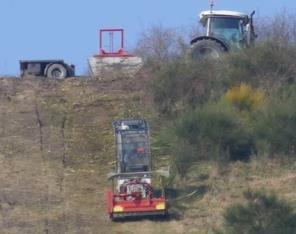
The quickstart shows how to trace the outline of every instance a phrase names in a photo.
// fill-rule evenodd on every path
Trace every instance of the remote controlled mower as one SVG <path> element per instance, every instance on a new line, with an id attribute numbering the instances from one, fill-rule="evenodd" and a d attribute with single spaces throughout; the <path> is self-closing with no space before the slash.
<path id="1" fill-rule="evenodd" d="M 150 151 L 149 134 L 149 128 L 147 122 L 142 119 L 126 119 L 124 120 L 120 120 L 113 123 L 117 155 L 116 160 L 116 171 L 108 174 L 108 180 L 112 181 L 112 188 L 107 193 L 107 205 L 109 217 L 113 220 L 113 219 L 129 217 L 152 216 L 158 215 L 163 216 L 167 215 L 168 210 L 163 188 L 160 196 L 155 196 L 155 194 L 152 183 L 152 176 L 156 174 L 162 177 L 168 177 L 169 175 L 168 171 L 152 171 L 151 155 Z"/>

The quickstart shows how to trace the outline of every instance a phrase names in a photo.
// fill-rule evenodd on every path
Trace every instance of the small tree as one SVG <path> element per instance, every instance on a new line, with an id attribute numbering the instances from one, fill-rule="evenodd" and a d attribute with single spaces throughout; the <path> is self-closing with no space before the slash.
<path id="1" fill-rule="evenodd" d="M 256 32 L 258 35 L 258 41 L 267 41 L 267 40 L 275 42 L 277 44 L 282 47 L 286 47 L 288 44 L 292 43 L 292 44 L 296 42 L 296 19 L 295 14 L 290 12 L 285 9 L 283 9 L 274 16 L 272 17 L 261 17 L 257 19 L 255 23 L 256 27 Z"/>
<path id="2" fill-rule="evenodd" d="M 150 67 L 153 70 L 160 70 L 161 66 L 177 56 L 183 53 L 187 48 L 187 44 L 182 34 L 173 28 L 167 28 L 160 24 L 158 25 L 154 25 L 140 35 L 135 51 L 135 53 L 142 57 L 146 65 Z"/>

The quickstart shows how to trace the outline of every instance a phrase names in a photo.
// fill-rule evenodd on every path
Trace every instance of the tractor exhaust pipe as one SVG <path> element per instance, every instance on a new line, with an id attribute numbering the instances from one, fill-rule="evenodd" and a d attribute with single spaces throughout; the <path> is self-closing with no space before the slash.
<path id="1" fill-rule="evenodd" d="M 255 11 L 253 11 L 250 15 L 248 26 L 248 31 L 247 29 L 248 33 L 247 31 L 248 36 L 247 37 L 248 45 L 250 45 L 254 44 L 254 42 L 257 37 L 256 33 L 255 32 L 253 21 L 255 20 L 253 20 L 255 13 Z"/>

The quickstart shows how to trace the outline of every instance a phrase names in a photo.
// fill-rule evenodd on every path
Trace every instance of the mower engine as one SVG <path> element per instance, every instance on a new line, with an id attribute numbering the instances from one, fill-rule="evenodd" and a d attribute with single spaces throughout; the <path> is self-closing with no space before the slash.
<path id="1" fill-rule="evenodd" d="M 120 197 L 124 197 L 124 199 L 129 200 L 137 200 L 149 198 L 152 198 L 153 194 L 153 190 L 150 184 L 146 182 L 139 179 L 131 179 L 131 180 L 124 182 L 120 187 Z"/>

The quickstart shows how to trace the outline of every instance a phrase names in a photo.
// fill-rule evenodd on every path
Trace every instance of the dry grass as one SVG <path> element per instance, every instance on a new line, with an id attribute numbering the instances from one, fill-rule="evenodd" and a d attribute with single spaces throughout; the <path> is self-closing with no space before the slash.
<path id="1" fill-rule="evenodd" d="M 178 201 L 178 207 L 185 207 L 185 214 L 183 222 L 187 225 L 186 231 L 194 233 L 208 233 L 219 227 L 222 223 L 222 218 L 221 214 L 225 208 L 234 203 L 239 203 L 244 201 L 243 196 L 243 192 L 249 190 L 259 190 L 264 189 L 270 191 L 274 191 L 282 198 L 284 198 L 296 207 L 296 196 L 295 192 L 296 178 L 295 167 L 296 169 L 296 163 L 287 160 L 279 161 L 267 159 L 254 159 L 248 163 L 238 162 L 223 166 L 207 162 L 201 163 L 193 168 L 183 183 L 179 182 L 179 188 L 182 188 L 182 184 L 186 184 L 183 189 L 189 188 L 188 194 L 192 191 L 198 190 L 203 192 L 197 192 L 190 198 Z M 206 188 L 201 191 L 200 188 Z"/>

